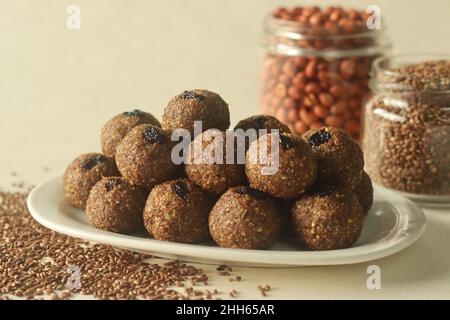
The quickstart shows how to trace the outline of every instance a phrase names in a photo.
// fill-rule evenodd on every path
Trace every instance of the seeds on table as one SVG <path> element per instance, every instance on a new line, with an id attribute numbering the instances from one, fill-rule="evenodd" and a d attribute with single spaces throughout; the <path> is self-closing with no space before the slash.
<path id="1" fill-rule="evenodd" d="M 4 227 L 1 240 L 5 245 L 0 246 L 0 300 L 8 300 L 7 295 L 37 299 L 45 294 L 53 299 L 69 299 L 74 293 L 90 294 L 99 299 L 177 299 L 182 298 L 189 299 L 195 296 L 194 292 L 183 293 L 167 288 L 173 285 L 186 283 L 189 279 L 195 277 L 200 280 L 207 279 L 207 275 L 201 269 L 176 261 L 171 261 L 163 265 L 151 263 L 150 256 L 134 253 L 124 250 L 115 249 L 107 245 L 91 244 L 85 241 L 58 234 L 45 228 L 37 223 L 28 212 L 26 205 L 27 192 L 23 193 L 0 193 L 0 198 L 5 199 L 0 206 L 0 226 L 10 225 L 9 229 Z M 67 271 L 68 265 L 80 267 L 81 273 L 81 289 L 75 288 L 71 291 L 65 286 L 70 275 Z M 213 290 L 207 296 L 213 299 L 217 298 L 218 290 Z M 49 263 L 36 263 L 36 261 L 45 261 L 44 257 L 49 259 Z M 14 243 L 13 247 L 7 243 Z"/>

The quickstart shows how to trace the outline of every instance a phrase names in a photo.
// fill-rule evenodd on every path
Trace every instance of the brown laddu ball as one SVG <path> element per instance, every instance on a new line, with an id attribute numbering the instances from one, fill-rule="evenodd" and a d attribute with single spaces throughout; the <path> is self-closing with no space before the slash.
<path id="1" fill-rule="evenodd" d="M 279 233 L 281 222 L 280 214 L 273 198 L 266 194 L 258 190 L 245 186 L 231 188 L 225 192 L 217 202 L 210 213 L 209 220 L 209 229 L 212 237 L 219 246 L 228 248 L 251 249 L 268 249 L 274 244 Z"/>
<path id="2" fill-rule="evenodd" d="M 243 184 L 245 176 L 244 171 L 244 165 L 238 163 L 236 155 L 238 149 L 233 132 L 228 132 L 228 136 L 225 132 L 211 129 L 199 135 L 190 145 L 188 149 L 188 161 L 185 167 L 187 177 L 206 191 L 217 194 L 221 194 L 231 187 Z M 232 155 L 233 163 L 227 163 L 227 143 L 227 139 L 232 139 L 235 148 L 228 150 L 228 152 Z"/>
<path id="3" fill-rule="evenodd" d="M 304 140 L 297 136 L 290 134 L 282 133 L 278 136 L 271 134 L 265 135 L 253 142 L 247 152 L 245 169 L 247 178 L 251 187 L 258 189 L 271 195 L 277 198 L 288 200 L 295 199 L 304 194 L 307 189 L 315 183 L 317 171 L 317 165 L 311 149 Z M 273 166 L 273 172 L 264 172 L 269 166 Z M 275 143 L 278 144 L 278 151 L 271 146 Z M 267 156 L 266 160 L 262 160 L 261 156 Z"/>
<path id="4" fill-rule="evenodd" d="M 154 187 L 149 196 L 144 211 L 144 225 L 150 235 L 159 240 L 186 243 L 197 243 L 201 242 L 207 238 L 209 234 L 208 225 L 208 218 L 212 205 L 205 192 L 192 182 L 186 179 L 179 179 L 165 182 Z"/>
<path id="5" fill-rule="evenodd" d="M 318 166 L 318 179 L 321 184 L 333 185 L 339 188 L 346 188 L 354 190 L 361 180 L 364 166 L 363 152 L 357 143 L 352 140 L 347 134 L 340 130 L 332 127 L 324 127 L 320 129 L 308 131 L 303 137 L 310 145 L 317 160 Z"/>
<path id="6" fill-rule="evenodd" d="M 85 209 L 89 193 L 93 186 L 104 177 L 120 175 L 113 160 L 99 153 L 88 153 L 80 156 L 73 161 L 67 168 L 64 174 L 63 182 L 64 190 L 64 199 L 71 205 L 78 208 Z"/>
<path id="7" fill-rule="evenodd" d="M 252 129 L 256 131 L 256 136 L 248 136 L 246 143 L 246 147 L 248 150 L 249 145 L 255 140 L 259 137 L 259 130 L 267 130 L 266 134 L 267 133 L 271 133 L 271 130 L 279 130 L 280 133 L 290 133 L 288 126 L 280 122 L 279 120 L 272 116 L 266 115 L 257 115 L 241 120 L 235 127 L 234 129 L 237 133 L 240 128 L 243 132 L 248 134 L 248 130 Z"/>
<path id="8" fill-rule="evenodd" d="M 90 223 L 96 228 L 112 232 L 128 234 L 143 230 L 143 223 L 142 214 L 145 203 L 145 194 L 137 187 L 130 184 L 123 177 L 108 177 L 101 180 L 92 188 L 87 202 L 86 213 Z"/>
<path id="9" fill-rule="evenodd" d="M 291 133 L 288 126 L 282 123 L 274 117 L 269 115 L 255 115 L 242 120 L 235 126 L 234 130 L 241 129 L 245 131 L 250 129 L 254 129 L 255 131 L 266 129 L 270 134 L 270 130 L 276 129 L 283 133 Z"/>
<path id="10" fill-rule="evenodd" d="M 193 139 L 194 137 L 194 121 L 202 121 L 202 132 L 212 128 L 223 131 L 229 128 L 230 124 L 230 115 L 228 105 L 218 94 L 207 90 L 200 89 L 196 89 L 183 92 L 172 99 L 168 104 L 164 111 L 162 125 L 163 129 L 168 132 L 172 132 L 177 129 L 185 129 L 189 131 Z"/>
<path id="11" fill-rule="evenodd" d="M 354 245 L 359 238 L 363 227 L 363 211 L 356 195 L 352 192 L 340 191 L 332 191 L 328 189 L 316 190 L 304 196 L 296 202 L 292 210 L 292 219 L 294 231 L 301 241 L 311 250 L 323 251 L 328 250 L 334 250 L 348 248 Z"/>
<path id="12" fill-rule="evenodd" d="M 150 189 L 156 185 L 163 182 L 176 177 L 181 170 L 179 166 L 175 165 L 171 158 L 171 152 L 174 145 L 169 136 L 160 128 L 150 125 L 145 124 L 133 128 L 127 136 L 119 143 L 116 153 L 116 162 L 119 170 L 123 177 L 127 179 L 130 183 Z"/>
<path id="13" fill-rule="evenodd" d="M 249 129 L 259 130 L 264 129 L 269 130 L 273 129 L 277 129 L 281 132 L 290 133 L 288 126 L 282 123 L 274 117 L 269 115 L 255 115 L 242 120 L 236 125 L 234 129 L 241 129 L 245 131 Z"/>
<path id="14" fill-rule="evenodd" d="M 101 139 L 102 151 L 106 156 L 114 158 L 117 146 L 124 137 L 136 126 L 144 124 L 149 124 L 157 127 L 161 127 L 161 125 L 157 119 L 151 114 L 137 109 L 119 114 L 118 114 L 106 123 L 101 132 Z"/>
<path id="15" fill-rule="evenodd" d="M 374 191 L 371 179 L 369 175 L 365 172 L 363 172 L 363 175 L 361 180 L 357 187 L 356 186 L 355 192 L 358 198 L 362 208 L 365 216 L 369 212 L 373 204 L 374 196 Z"/>

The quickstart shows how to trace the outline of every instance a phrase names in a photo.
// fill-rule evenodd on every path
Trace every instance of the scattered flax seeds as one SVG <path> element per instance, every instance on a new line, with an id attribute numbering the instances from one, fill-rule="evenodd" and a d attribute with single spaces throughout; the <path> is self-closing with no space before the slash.
<path id="1" fill-rule="evenodd" d="M 179 291 L 171 288 L 185 286 L 190 279 L 196 277 L 195 283 L 206 283 L 208 278 L 201 269 L 176 261 L 171 261 L 162 265 L 147 263 L 148 256 L 114 248 L 110 246 L 91 243 L 59 234 L 45 228 L 33 220 L 26 207 L 27 192 L 15 193 L 0 192 L 0 300 L 8 299 L 12 296 L 27 299 L 40 299 L 46 295 L 55 300 L 66 299 L 77 293 L 93 296 L 98 299 L 217 299 L 218 290 L 205 291 L 189 288 Z M 80 270 L 80 286 L 70 286 L 71 291 L 66 284 L 71 282 L 74 273 L 69 273 L 68 267 Z"/>
<path id="2" fill-rule="evenodd" d="M 25 183 L 23 182 L 13 182 L 12 185 L 12 187 L 19 189 L 21 189 L 25 188 Z"/>
<path id="3" fill-rule="evenodd" d="M 242 279 L 242 277 L 240 276 L 235 276 L 237 277 L 233 277 L 228 279 L 230 282 L 237 281 L 241 281 Z"/>
<path id="4" fill-rule="evenodd" d="M 268 285 L 262 286 L 263 285 L 259 285 L 258 284 L 257 289 L 260 291 L 261 295 L 265 297 L 267 294 L 271 289 L 272 288 Z"/>
<path id="5" fill-rule="evenodd" d="M 220 265 L 215 269 L 219 272 L 232 272 L 233 270 L 231 266 L 225 265 Z"/>

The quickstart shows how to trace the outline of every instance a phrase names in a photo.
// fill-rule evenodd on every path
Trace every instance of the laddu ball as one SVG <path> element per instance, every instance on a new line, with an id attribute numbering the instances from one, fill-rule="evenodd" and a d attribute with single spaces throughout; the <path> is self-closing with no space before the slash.
<path id="1" fill-rule="evenodd" d="M 168 135 L 160 128 L 147 124 L 134 127 L 119 144 L 117 148 L 116 157 L 117 166 L 121 174 L 125 178 L 132 184 L 144 187 L 150 190 L 154 186 L 167 180 L 175 178 L 180 171 L 180 167 L 174 164 L 171 158 L 171 152 L 174 144 Z"/>
<path id="2" fill-rule="evenodd" d="M 157 127 L 161 127 L 161 125 L 155 117 L 149 113 L 136 109 L 135 110 L 122 113 L 114 117 L 106 123 L 101 132 L 101 139 L 102 151 L 106 156 L 114 158 L 115 156 L 117 146 L 126 135 L 136 126 L 144 124 L 150 124 Z"/>
<path id="3" fill-rule="evenodd" d="M 332 185 L 338 188 L 347 188 L 353 191 L 361 181 L 364 165 L 363 152 L 357 143 L 352 140 L 347 134 L 340 130 L 332 127 L 324 127 L 320 129 L 308 131 L 303 137 L 310 145 L 318 163 L 318 179 L 321 184 L 328 185 Z"/>
<path id="4" fill-rule="evenodd" d="M 235 131 L 239 129 L 243 130 L 245 134 L 245 132 L 251 129 L 256 130 L 256 136 L 249 140 L 246 144 L 246 149 L 248 149 L 249 145 L 257 138 L 259 137 L 259 130 L 267 130 L 266 134 L 267 133 L 271 133 L 271 130 L 279 130 L 280 133 L 290 133 L 288 126 L 280 122 L 279 120 L 272 116 L 266 115 L 256 115 L 242 120 L 236 125 L 234 129 Z"/>
<path id="5" fill-rule="evenodd" d="M 185 167 L 187 177 L 206 191 L 219 195 L 225 192 L 228 188 L 245 183 L 244 165 L 237 163 L 237 143 L 233 135 L 228 135 L 228 139 L 232 139 L 235 146 L 229 153 L 233 155 L 232 163 L 227 163 L 227 133 L 215 130 L 209 130 L 199 135 L 190 145 L 188 149 L 188 162 Z"/>
<path id="6" fill-rule="evenodd" d="M 113 176 L 118 176 L 119 173 L 113 160 L 99 153 L 89 153 L 81 155 L 77 158 L 69 165 L 64 174 L 63 182 L 64 188 L 64 199 L 71 205 L 78 208 L 85 209 L 89 193 L 94 185 L 104 177 Z"/>
<path id="7" fill-rule="evenodd" d="M 216 129 L 223 131 L 229 128 L 230 124 L 230 115 L 228 105 L 218 94 L 207 90 L 199 89 L 186 91 L 174 97 L 168 104 L 164 111 L 162 125 L 163 129 L 170 133 L 177 129 L 185 129 L 189 131 L 193 140 L 194 138 L 194 121 L 202 121 L 202 132 L 211 129 Z"/>
<path id="8" fill-rule="evenodd" d="M 101 180 L 92 188 L 87 202 L 86 213 L 90 223 L 96 228 L 117 233 L 130 234 L 142 230 L 143 222 L 142 214 L 145 203 L 145 194 L 136 186 L 132 185 L 122 177 L 109 177 Z"/>
<path id="9" fill-rule="evenodd" d="M 186 243 L 197 243 L 201 242 L 207 238 L 209 234 L 208 225 L 208 218 L 212 203 L 208 198 L 207 194 L 192 182 L 186 179 L 180 179 L 162 183 L 153 188 L 148 198 L 144 211 L 144 223 L 147 230 L 155 239 L 167 241 Z"/>
<path id="10" fill-rule="evenodd" d="M 211 235 L 216 243 L 221 247 L 247 249 L 267 249 L 273 245 L 279 233 L 281 222 L 280 214 L 273 198 L 266 194 L 260 191 L 247 186 L 233 187 L 222 195 L 211 211 L 209 218 L 209 227 Z"/>
<path id="11" fill-rule="evenodd" d="M 321 251 L 342 249 L 351 247 L 356 243 L 360 236 L 363 226 L 363 211 L 357 197 L 353 192 L 341 191 L 335 191 L 327 189 L 315 190 L 301 198 L 295 204 L 292 210 L 292 219 L 294 231 L 301 241 L 311 250 Z"/>
<path id="12" fill-rule="evenodd" d="M 245 169 L 247 178 L 251 187 L 258 189 L 275 197 L 286 200 L 295 199 L 304 194 L 309 187 L 313 185 L 316 179 L 317 171 L 317 164 L 311 149 L 304 140 L 297 136 L 291 134 L 281 133 L 279 136 L 272 134 L 265 135 L 253 142 L 247 152 Z M 278 169 L 271 173 L 264 173 L 263 168 L 267 168 L 269 161 L 272 165 L 278 161 Z M 266 153 L 268 161 L 262 161 L 259 153 L 262 149 Z M 277 153 L 272 152 L 274 143 L 279 144 Z"/>

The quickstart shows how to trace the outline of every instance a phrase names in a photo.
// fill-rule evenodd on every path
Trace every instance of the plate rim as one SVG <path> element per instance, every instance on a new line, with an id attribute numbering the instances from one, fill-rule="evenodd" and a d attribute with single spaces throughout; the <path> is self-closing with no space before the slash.
<path id="1" fill-rule="evenodd" d="M 400 200 L 412 210 L 408 211 L 408 222 L 413 221 L 421 223 L 406 237 L 400 237 L 390 244 L 377 247 L 374 243 L 363 246 L 374 249 L 366 252 L 360 252 L 362 246 L 339 250 L 321 251 L 248 250 L 205 246 L 162 241 L 149 238 L 145 239 L 101 230 L 94 232 L 60 224 L 49 219 L 46 214 L 41 214 L 39 208 L 39 195 L 53 184 L 57 183 L 61 185 L 62 192 L 62 176 L 58 175 L 47 180 L 36 186 L 30 193 L 27 199 L 27 206 L 30 213 L 35 220 L 45 227 L 55 231 L 72 237 L 113 246 L 139 252 L 146 252 L 150 255 L 159 256 L 157 254 L 183 257 L 183 260 L 197 262 L 201 260 L 212 261 L 235 262 L 247 264 L 256 264 L 262 266 L 298 267 L 303 266 L 327 266 L 356 264 L 375 260 L 395 254 L 409 247 L 421 237 L 427 227 L 426 217 L 420 207 L 410 200 L 392 191 L 379 189 L 378 191 L 389 195 Z M 119 243 L 127 241 L 126 245 Z M 188 248 L 188 252 L 182 253 Z"/>

